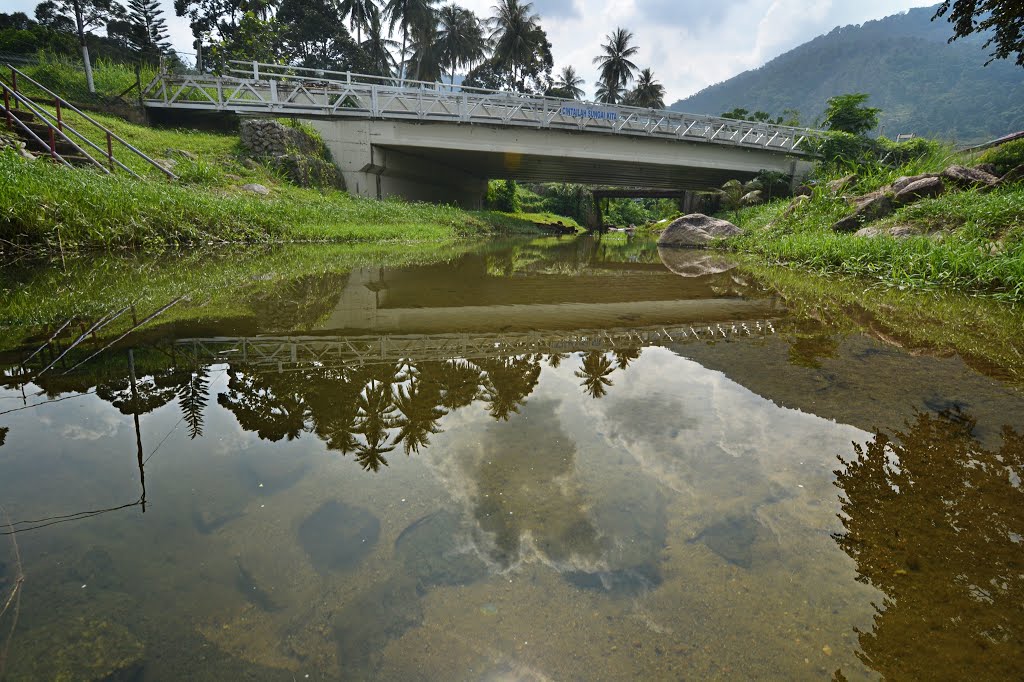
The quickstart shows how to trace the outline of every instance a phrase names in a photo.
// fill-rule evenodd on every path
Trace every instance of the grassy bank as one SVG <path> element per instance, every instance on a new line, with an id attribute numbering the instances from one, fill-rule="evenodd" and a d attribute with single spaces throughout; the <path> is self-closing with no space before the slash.
<path id="1" fill-rule="evenodd" d="M 159 128 L 131 123 L 116 116 L 93 113 L 93 117 L 151 157 L 172 168 L 179 180 L 171 181 L 139 156 L 117 153 L 119 159 L 142 177 L 139 181 L 120 171 L 112 177 L 89 169 L 68 170 L 45 161 L 26 162 L 13 153 L 0 153 L 0 251 L 142 248 L 228 242 L 323 241 L 347 243 L 390 241 L 440 241 L 494 233 L 537 232 L 531 220 L 488 212 L 469 212 L 451 206 L 358 198 L 334 189 L 309 189 L 294 186 L 271 165 L 245 157 L 236 134 L 186 129 Z M 64 112 L 64 121 L 104 148 L 104 135 L 75 114 Z M 248 184 L 261 184 L 271 191 L 267 197 L 240 189 Z M 111 78 L 126 76 L 111 68 Z"/>
<path id="2" fill-rule="evenodd" d="M 870 225 L 885 229 L 902 225 L 911 228 L 915 235 L 903 238 L 887 236 L 863 237 L 833 231 L 832 225 L 853 210 L 843 195 L 859 195 L 878 190 L 899 177 L 940 171 L 951 163 L 962 161 L 945 152 L 933 154 L 898 168 L 870 172 L 839 194 L 828 189 L 827 183 L 841 174 L 823 175 L 808 201 L 789 211 L 789 199 L 741 209 L 738 222 L 747 234 L 729 241 L 728 248 L 757 255 L 769 263 L 793 265 L 819 273 L 866 276 L 895 287 L 922 290 L 941 286 L 1015 302 L 1024 302 L 1024 184 L 1018 183 L 985 193 L 977 190 L 953 191 L 900 208 L 895 213 Z M 736 220 L 733 212 L 721 217 Z"/>
<path id="3" fill-rule="evenodd" d="M 506 219 L 490 221 L 487 214 L 471 214 L 451 206 L 359 199 L 337 191 L 324 192 L 280 185 L 267 197 L 227 187 L 182 184 L 148 179 L 138 180 L 123 176 L 106 176 L 86 170 L 71 170 L 40 161 L 24 162 L 11 153 L 0 154 L 0 233 L 7 250 L 42 247 L 52 249 L 149 247 L 217 242 L 320 241 L 343 242 L 402 241 L 438 241 L 519 228 L 518 223 Z"/>

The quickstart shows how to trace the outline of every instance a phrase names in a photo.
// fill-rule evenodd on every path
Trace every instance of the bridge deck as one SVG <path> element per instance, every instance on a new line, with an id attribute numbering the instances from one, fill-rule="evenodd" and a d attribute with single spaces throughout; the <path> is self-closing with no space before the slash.
<path id="1" fill-rule="evenodd" d="M 241 68 L 231 69 L 234 75 L 172 74 L 164 70 L 142 91 L 145 106 L 155 108 L 231 111 L 238 114 L 330 118 L 338 117 L 505 126 L 633 136 L 749 148 L 795 155 L 813 154 L 807 142 L 819 136 L 821 131 L 668 111 L 574 101 L 434 83 L 388 79 L 374 76 L 244 62 L 232 62 Z"/>

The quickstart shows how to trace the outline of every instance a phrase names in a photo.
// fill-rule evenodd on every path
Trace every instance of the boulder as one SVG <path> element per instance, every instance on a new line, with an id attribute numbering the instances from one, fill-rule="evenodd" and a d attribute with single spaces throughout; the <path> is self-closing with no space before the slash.
<path id="1" fill-rule="evenodd" d="M 262 184 L 250 183 L 242 186 L 241 187 L 242 190 L 255 193 L 261 195 L 266 196 L 270 194 L 270 190 Z"/>
<path id="2" fill-rule="evenodd" d="M 953 165 L 943 170 L 942 177 L 960 187 L 967 188 L 973 187 L 990 188 L 995 187 L 1000 179 L 993 175 L 983 171 L 959 165 Z"/>
<path id="3" fill-rule="evenodd" d="M 945 189 L 944 182 L 938 177 L 925 177 L 909 184 L 895 194 L 894 201 L 897 206 L 901 206 L 916 202 L 921 199 L 939 196 L 944 193 Z"/>
<path id="4" fill-rule="evenodd" d="M 981 163 L 973 166 L 972 169 L 984 172 L 994 176 L 998 176 L 998 170 L 995 164 L 989 163 Z"/>
<path id="5" fill-rule="evenodd" d="M 882 236 L 890 236 L 899 239 L 901 239 L 917 235 L 917 231 L 912 226 L 906 225 L 897 225 L 890 228 L 886 228 L 879 226 L 870 226 L 862 228 L 855 232 L 854 236 L 872 238 Z"/>
<path id="6" fill-rule="evenodd" d="M 683 277 L 692 278 L 721 273 L 736 268 L 736 263 L 719 254 L 680 249 L 659 247 L 658 252 L 662 263 L 673 273 Z"/>
<path id="7" fill-rule="evenodd" d="M 902 176 L 896 179 L 888 188 L 893 193 L 898 194 L 910 185 L 925 179 L 940 177 L 936 174 L 919 174 L 921 175 L 909 176 Z"/>
<path id="8" fill-rule="evenodd" d="M 190 151 L 178 149 L 172 149 L 168 148 L 165 153 L 168 158 L 181 158 L 187 160 L 194 161 L 198 160 L 198 157 Z"/>
<path id="9" fill-rule="evenodd" d="M 661 235 L 658 241 L 658 247 L 664 247 L 701 248 L 706 246 L 714 240 L 743 234 L 742 229 L 727 221 L 697 213 L 684 216 L 672 222 Z"/>
<path id="10" fill-rule="evenodd" d="M 1016 166 L 999 179 L 998 184 L 1000 186 L 1018 183 L 1024 180 L 1024 164 Z"/>
<path id="11" fill-rule="evenodd" d="M 808 195 L 799 195 L 794 198 L 783 212 L 783 216 L 787 216 L 791 215 L 795 212 L 812 198 Z"/>
<path id="12" fill-rule="evenodd" d="M 878 191 L 852 199 L 855 209 L 854 213 L 840 220 L 832 226 L 833 230 L 839 232 L 855 232 L 864 224 L 887 216 L 894 211 L 895 205 L 892 198 L 888 194 Z"/>
<path id="13" fill-rule="evenodd" d="M 852 174 L 830 182 L 827 185 L 828 190 L 833 194 L 838 194 L 842 192 L 855 182 L 856 182 L 857 178 L 856 174 Z"/>
<path id="14" fill-rule="evenodd" d="M 805 196 L 813 196 L 813 188 L 805 184 L 800 184 L 794 191 L 794 197 Z"/>

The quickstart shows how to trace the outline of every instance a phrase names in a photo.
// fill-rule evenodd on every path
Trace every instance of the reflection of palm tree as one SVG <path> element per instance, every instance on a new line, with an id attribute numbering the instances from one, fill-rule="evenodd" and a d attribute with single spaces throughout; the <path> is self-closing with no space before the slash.
<path id="1" fill-rule="evenodd" d="M 615 370 L 615 366 L 605 353 L 596 350 L 585 353 L 581 368 L 574 373 L 577 378 L 583 379 L 581 385 L 587 394 L 596 399 L 604 396 L 612 383 L 608 376 Z"/>
<path id="2" fill-rule="evenodd" d="M 2 427 L 0 430 L 0 446 L 4 445 L 6 437 L 9 431 L 9 427 Z"/>
<path id="3" fill-rule="evenodd" d="M 318 374 L 308 373 L 306 378 L 309 383 L 306 396 L 316 435 L 323 440 L 328 448 L 346 454 L 353 451 L 358 445 L 355 435 L 357 424 L 357 400 L 365 384 L 366 378 L 360 369 L 353 370 L 320 370 Z"/>
<path id="4" fill-rule="evenodd" d="M 452 360 L 441 364 L 436 370 L 440 375 L 436 379 L 441 386 L 443 392 L 441 405 L 449 410 L 467 406 L 477 399 L 480 393 L 481 387 L 485 380 L 480 370 L 464 360 Z"/>
<path id="5" fill-rule="evenodd" d="M 530 356 L 511 358 L 490 358 L 478 361 L 478 365 L 486 375 L 484 387 L 484 398 L 488 405 L 490 414 L 494 419 L 507 421 L 513 413 L 517 413 L 538 382 L 541 370 L 540 362 Z"/>
<path id="6" fill-rule="evenodd" d="M 568 353 L 554 353 L 546 356 L 546 361 L 549 366 L 554 369 L 558 368 L 563 360 L 568 359 L 571 355 Z"/>
<path id="7" fill-rule="evenodd" d="M 358 445 L 355 451 L 357 460 L 367 469 L 378 470 L 381 464 L 388 465 L 383 455 L 395 449 L 393 445 L 388 446 L 389 430 L 399 426 L 392 385 L 387 382 L 372 380 L 364 389 L 356 401 L 357 412 L 355 433 L 362 435 L 366 443 Z"/>
<path id="8" fill-rule="evenodd" d="M 438 407 L 442 399 L 440 387 L 436 382 L 414 379 L 408 387 L 399 387 L 395 401 L 395 405 L 402 416 L 397 419 L 399 431 L 394 443 L 402 443 L 406 453 L 419 451 L 420 447 L 429 446 L 429 436 L 442 432 L 436 422 L 448 412 Z"/>
<path id="9" fill-rule="evenodd" d="M 175 398 L 177 394 L 176 372 L 172 370 L 164 370 L 153 375 L 139 378 L 136 382 L 136 393 L 133 397 L 129 376 L 125 376 L 109 380 L 97 385 L 96 396 L 111 404 L 123 414 L 147 414 L 165 405 Z"/>
<path id="10" fill-rule="evenodd" d="M 613 351 L 616 366 L 619 370 L 623 370 L 627 369 L 630 363 L 638 358 L 641 353 L 641 349 L 637 348 L 632 349 L 619 349 Z"/>
<path id="11" fill-rule="evenodd" d="M 836 484 L 846 496 L 841 499 L 843 532 L 835 537 L 840 547 L 855 560 L 862 579 L 887 595 L 875 614 L 873 632 L 860 632 L 861 659 L 887 679 L 933 677 L 935 659 L 942 657 L 944 679 L 965 679 L 977 672 L 982 660 L 987 678 L 1019 680 L 1024 651 L 1019 607 L 1024 601 L 1020 538 L 1024 536 L 1024 489 L 1018 484 L 1024 475 L 1024 435 L 1004 426 L 1000 450 L 985 449 L 974 436 L 975 421 L 957 412 L 936 415 L 919 414 L 907 430 L 889 437 L 880 433 L 864 447 L 855 446 L 855 457 L 836 472 Z"/>

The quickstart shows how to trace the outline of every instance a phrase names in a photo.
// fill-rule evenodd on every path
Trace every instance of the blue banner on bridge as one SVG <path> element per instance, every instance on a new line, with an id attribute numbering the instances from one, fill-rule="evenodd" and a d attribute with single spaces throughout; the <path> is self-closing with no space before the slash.
<path id="1" fill-rule="evenodd" d="M 614 111 L 609 111 L 576 106 L 563 106 L 560 111 L 561 115 L 576 118 L 586 118 L 600 120 L 608 120 L 613 121 L 618 119 L 618 113 Z"/>

